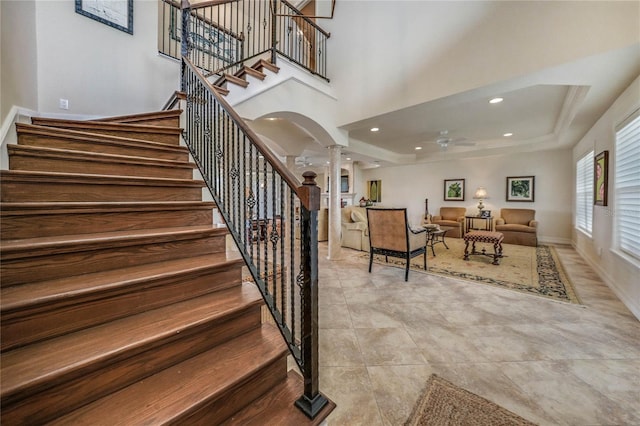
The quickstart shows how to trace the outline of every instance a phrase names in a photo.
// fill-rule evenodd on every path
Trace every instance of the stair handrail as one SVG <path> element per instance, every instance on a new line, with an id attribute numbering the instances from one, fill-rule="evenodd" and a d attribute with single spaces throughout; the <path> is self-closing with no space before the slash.
<path id="1" fill-rule="evenodd" d="M 318 350 L 318 259 L 317 216 L 320 205 L 320 190 L 315 181 L 316 173 L 309 171 L 303 174 L 305 181 L 301 184 L 228 103 L 197 67 L 186 57 L 182 57 L 182 90 L 186 95 L 184 139 L 253 280 L 260 290 L 274 322 L 279 329 L 301 371 L 304 381 L 304 392 L 295 403 L 312 420 L 328 403 L 328 399 L 319 391 Z M 299 225 L 294 221 L 299 214 Z"/>

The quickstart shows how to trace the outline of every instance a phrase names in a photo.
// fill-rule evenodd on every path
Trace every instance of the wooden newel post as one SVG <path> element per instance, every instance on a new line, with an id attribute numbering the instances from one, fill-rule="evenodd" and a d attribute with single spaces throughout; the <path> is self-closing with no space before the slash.
<path id="1" fill-rule="evenodd" d="M 319 366 L 318 357 L 319 347 L 318 324 L 318 249 L 317 216 L 320 205 L 320 190 L 315 181 L 316 173 L 308 171 L 303 173 L 304 181 L 299 190 L 301 205 L 301 258 L 302 280 L 301 287 L 301 350 L 303 363 L 304 393 L 295 403 L 309 418 L 314 419 L 329 401 L 319 391 Z"/>

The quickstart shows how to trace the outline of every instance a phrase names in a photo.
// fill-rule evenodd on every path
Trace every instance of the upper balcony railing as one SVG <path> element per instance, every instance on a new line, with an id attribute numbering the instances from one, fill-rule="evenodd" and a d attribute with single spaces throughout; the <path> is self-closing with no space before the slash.
<path id="1" fill-rule="evenodd" d="M 225 73 L 233 74 L 254 59 L 268 55 L 271 62 L 276 63 L 277 53 L 311 72 L 327 80 L 327 40 L 331 35 L 285 0 L 226 0 L 204 1 L 191 5 L 183 0 L 160 0 L 160 25 L 159 48 L 160 53 L 179 59 L 183 54 L 207 76 L 218 75 Z M 189 10 L 187 52 L 182 52 L 183 22 L 180 11 L 185 8 Z"/>

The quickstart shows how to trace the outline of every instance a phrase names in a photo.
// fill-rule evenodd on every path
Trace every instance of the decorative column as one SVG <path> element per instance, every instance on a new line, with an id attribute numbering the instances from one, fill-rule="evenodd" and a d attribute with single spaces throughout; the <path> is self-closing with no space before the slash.
<path id="1" fill-rule="evenodd" d="M 341 157 L 342 145 L 333 145 L 328 148 L 330 153 L 329 176 L 330 185 L 329 188 L 329 218 L 328 222 L 329 227 L 328 236 L 328 259 L 333 261 L 341 258 L 341 193 L 340 189 L 341 169 Z"/>

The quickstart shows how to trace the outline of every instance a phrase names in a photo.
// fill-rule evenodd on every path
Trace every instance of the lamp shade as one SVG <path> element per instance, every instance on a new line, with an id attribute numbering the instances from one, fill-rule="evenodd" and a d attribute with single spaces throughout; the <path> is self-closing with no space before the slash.
<path id="1" fill-rule="evenodd" d="M 475 193 L 473 198 L 476 199 L 484 199 L 488 198 L 487 192 L 485 188 L 483 187 L 478 187 Z"/>

